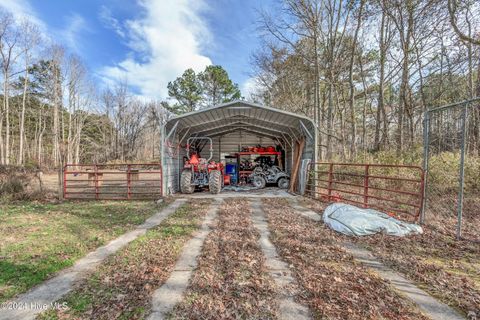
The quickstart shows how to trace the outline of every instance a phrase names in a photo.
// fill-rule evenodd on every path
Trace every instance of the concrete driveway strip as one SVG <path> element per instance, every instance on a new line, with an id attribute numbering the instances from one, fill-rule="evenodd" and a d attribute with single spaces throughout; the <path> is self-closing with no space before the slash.
<path id="1" fill-rule="evenodd" d="M 288 266 L 279 256 L 275 247 L 269 239 L 270 235 L 266 218 L 261 206 L 261 199 L 256 199 L 252 201 L 252 220 L 255 227 L 260 232 L 260 245 L 266 260 L 266 266 L 270 274 L 274 280 L 279 291 L 278 293 L 279 305 L 279 319 L 293 319 L 302 320 L 310 319 L 310 314 L 308 308 L 294 301 L 295 293 L 289 289 L 295 281 Z"/>
<path id="2" fill-rule="evenodd" d="M 399 273 L 394 271 L 376 259 L 370 251 L 355 244 L 347 242 L 342 246 L 353 256 L 355 260 L 372 269 L 382 278 L 388 281 L 393 285 L 395 289 L 418 305 L 418 306 L 423 313 L 433 319 L 438 320 L 462 320 L 466 319 L 453 309 L 429 295 L 428 293 L 418 287 L 412 282 Z"/>
<path id="3" fill-rule="evenodd" d="M 152 311 L 147 320 L 159 320 L 166 319 L 169 313 L 173 310 L 174 306 L 182 300 L 190 279 L 194 271 L 197 267 L 197 259 L 201 252 L 204 241 L 211 230 L 210 226 L 217 216 L 218 211 L 223 202 L 222 198 L 215 198 L 214 202 L 210 207 L 199 231 L 196 232 L 192 238 L 185 244 L 184 249 L 172 272 L 166 282 L 155 291 L 152 297 Z"/>
<path id="4" fill-rule="evenodd" d="M 14 319 L 23 320 L 28 320 L 33 319 L 40 313 L 52 307 L 55 307 L 55 302 L 60 299 L 71 290 L 74 283 L 82 279 L 89 273 L 95 270 L 96 267 L 109 256 L 140 236 L 146 233 L 148 229 L 152 228 L 158 225 L 166 218 L 173 213 L 182 205 L 186 203 L 186 199 L 177 199 L 171 204 L 159 212 L 147 219 L 144 223 L 133 230 L 124 234 L 78 260 L 73 266 L 61 271 L 54 277 L 33 288 L 29 291 L 20 295 L 14 300 L 4 303 L 0 309 L 0 320 L 10 320 Z"/>

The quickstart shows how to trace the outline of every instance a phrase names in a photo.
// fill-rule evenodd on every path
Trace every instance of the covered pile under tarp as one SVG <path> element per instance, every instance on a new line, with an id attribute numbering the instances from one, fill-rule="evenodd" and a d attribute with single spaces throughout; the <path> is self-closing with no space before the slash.
<path id="1" fill-rule="evenodd" d="M 378 233 L 383 233 L 388 235 L 401 236 L 412 234 L 420 234 L 423 232 L 422 227 L 416 224 L 407 223 L 396 219 L 376 210 L 359 208 L 352 205 L 340 203 L 335 203 L 328 206 L 325 210 L 323 216 L 324 223 L 334 230 L 347 235 L 363 236 Z"/>

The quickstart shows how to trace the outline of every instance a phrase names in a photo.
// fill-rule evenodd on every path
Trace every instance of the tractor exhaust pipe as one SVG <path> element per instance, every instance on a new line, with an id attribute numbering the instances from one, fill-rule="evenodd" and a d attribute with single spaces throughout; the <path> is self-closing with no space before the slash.
<path id="1" fill-rule="evenodd" d="M 209 143 L 209 150 L 210 154 L 208 159 L 207 160 L 208 163 L 213 157 L 213 143 L 211 138 L 209 137 L 191 137 L 187 139 L 186 150 L 187 156 L 190 161 L 190 144 L 196 140 L 207 140 Z"/>

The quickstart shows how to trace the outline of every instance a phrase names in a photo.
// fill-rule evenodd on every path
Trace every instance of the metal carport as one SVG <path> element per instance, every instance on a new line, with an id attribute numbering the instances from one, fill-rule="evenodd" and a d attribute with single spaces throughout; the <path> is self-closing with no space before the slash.
<path id="1" fill-rule="evenodd" d="M 312 120 L 307 117 L 278 109 L 244 101 L 234 101 L 177 116 L 169 120 L 163 128 L 162 158 L 164 189 L 164 195 L 168 195 L 179 191 L 179 182 L 180 172 L 183 167 L 183 158 L 185 151 L 183 147 L 188 137 L 207 136 L 212 138 L 214 153 L 213 160 L 220 161 L 223 154 L 241 151 L 242 146 L 260 145 L 281 145 L 285 151 L 285 158 L 286 170 L 289 174 L 293 166 L 293 156 L 295 146 L 301 138 L 305 138 L 305 146 L 302 153 L 299 177 L 300 184 L 299 191 L 304 190 L 302 175 L 305 171 L 307 163 L 311 161 L 315 162 L 316 156 L 315 126 Z"/>

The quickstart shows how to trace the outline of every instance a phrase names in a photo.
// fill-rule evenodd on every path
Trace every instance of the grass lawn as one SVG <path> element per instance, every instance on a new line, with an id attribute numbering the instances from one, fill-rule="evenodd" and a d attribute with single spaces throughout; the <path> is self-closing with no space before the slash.
<path id="1" fill-rule="evenodd" d="M 80 257 L 142 223 L 150 216 L 161 209 L 164 205 L 157 205 L 152 201 L 145 202 L 107 201 L 89 202 L 66 202 L 58 204 L 47 204 L 31 202 L 27 202 L 12 204 L 0 204 L 0 302 L 5 301 L 16 295 L 25 291 L 48 278 L 58 271 L 73 264 Z"/>
<path id="2" fill-rule="evenodd" d="M 60 306 L 66 302 L 67 310 L 52 309 L 40 315 L 39 319 L 140 319 L 149 313 L 152 293 L 167 280 L 186 242 L 190 239 L 193 232 L 199 228 L 211 201 L 206 199 L 188 203 L 179 208 L 158 226 L 149 230 L 145 235 L 141 236 L 102 263 L 99 267 L 89 278 L 77 284 L 76 288 L 65 297 L 59 301 Z"/>

